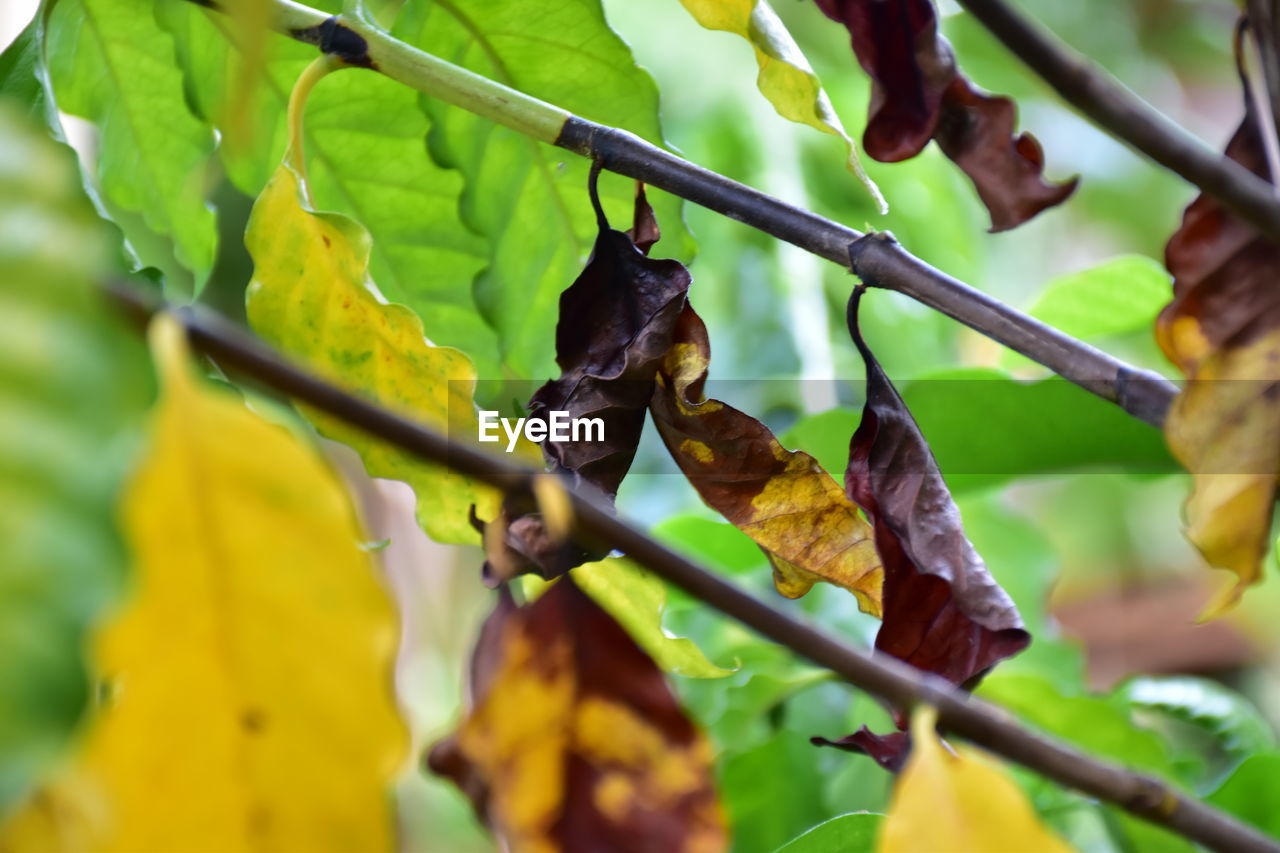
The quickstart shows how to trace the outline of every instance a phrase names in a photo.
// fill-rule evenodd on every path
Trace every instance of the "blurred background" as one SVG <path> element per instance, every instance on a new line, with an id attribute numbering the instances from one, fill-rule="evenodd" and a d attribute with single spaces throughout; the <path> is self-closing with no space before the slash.
<path id="1" fill-rule="evenodd" d="M 1113 758 L 1170 776 L 1201 795 L 1213 793 L 1244 757 L 1273 747 L 1280 718 L 1280 592 L 1270 576 L 1230 617 L 1202 626 L 1193 621 L 1224 577 L 1210 573 L 1180 535 L 1180 506 L 1190 482 L 1172 466 L 1157 432 L 1122 415 L 953 321 L 891 292 L 873 292 L 864 301 L 864 334 L 918 418 L 956 492 L 970 537 L 1019 606 L 1036 640 L 1026 654 L 1002 665 L 979 690 L 1043 727 Z M 1021 67 L 975 23 L 943 2 L 944 26 L 965 71 L 980 85 L 1018 100 L 1022 126 L 1042 141 L 1050 178 L 1083 177 L 1075 197 L 1011 233 L 988 235 L 986 215 L 965 177 L 932 147 L 908 164 L 866 166 L 892 206 L 882 217 L 843 164 L 841 142 L 781 119 L 755 89 L 756 66 L 750 47 L 736 36 L 702 30 L 676 0 L 604 0 L 608 19 L 659 83 L 666 139 L 695 162 L 851 226 L 890 230 L 915 254 L 965 281 L 1142 367 L 1174 376 L 1152 340 L 1151 324 L 1170 291 L 1159 262 L 1193 190 L 1090 127 Z M 691 299 L 709 326 L 713 351 L 711 395 L 762 418 L 792 447 L 810 451 L 839 479 L 861 401 L 862 366 L 844 330 L 844 304 L 854 283 L 847 272 L 717 215 L 687 205 L 685 216 L 698 245 Z M 721 782 L 740 851 L 772 851 L 820 820 L 852 810 L 883 810 L 891 779 L 867 758 L 809 746 L 810 735 L 840 737 L 864 722 L 884 730 L 890 722 L 875 703 L 672 590 L 666 627 L 696 640 L 717 665 L 742 668 L 720 680 L 673 679 L 723 755 Z M 1230 44 L 1238 7 L 1230 0 L 1136 0 L 1132 2 L 1024 0 L 1017 4 L 1191 131 L 1220 148 L 1243 115 Z M 493 595 L 478 583 L 479 553 L 432 544 L 415 528 L 408 488 L 366 479 L 350 452 L 332 445 L 334 458 L 362 498 L 372 540 L 391 540 L 380 553 L 407 623 L 399 679 L 421 749 L 453 725 L 462 702 L 462 666 Z M 851 595 L 821 586 L 796 603 L 772 594 L 768 564 L 750 541 L 702 506 L 650 430 L 619 499 L 620 514 L 652 526 L 665 541 L 855 643 L 870 645 L 878 623 L 858 613 Z M 860 136 L 869 91 L 842 29 L 804 0 L 777 0 L 775 7 L 814 65 L 851 135 Z M 1082 850 L 1185 850 L 1187 845 L 1085 800 L 1020 775 L 1042 814 Z M 411 772 L 400 790 L 406 849 L 461 851 L 492 849 L 460 794 L 444 782 Z M 217 191 L 224 248 L 205 298 L 237 315 L 249 267 L 239 239 L 250 201 L 225 182 Z M 7 0 L 0 4 L 0 43 L 8 44 L 33 13 L 35 0 Z M 93 131 L 72 118 L 67 128 L 88 169 L 93 164 Z"/>

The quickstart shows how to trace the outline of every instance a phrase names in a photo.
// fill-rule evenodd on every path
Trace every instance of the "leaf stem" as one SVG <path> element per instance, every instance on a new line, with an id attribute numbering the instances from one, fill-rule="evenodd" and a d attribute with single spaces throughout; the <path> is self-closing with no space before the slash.
<path id="1" fill-rule="evenodd" d="M 344 66 L 340 60 L 329 54 L 325 54 L 312 61 L 297 79 L 289 97 L 287 111 L 288 144 L 284 157 L 285 162 L 295 171 L 299 178 L 304 200 L 310 205 L 311 197 L 306 168 L 303 127 L 306 101 L 317 83 L 330 72 Z"/>
<path id="2" fill-rule="evenodd" d="M 632 560 L 773 641 L 897 707 L 933 706 L 946 729 L 1060 784 L 1117 805 L 1143 819 L 1225 853 L 1280 853 L 1280 844 L 1223 812 L 1180 792 L 1164 782 L 1096 758 L 1021 725 L 1004 710 L 953 687 L 950 683 L 884 654 L 860 652 L 762 602 L 716 574 L 698 566 L 615 515 L 614 511 L 565 483 L 575 539 L 594 548 L 602 543 L 625 552 Z M 227 369 L 249 376 L 298 401 L 304 402 L 419 458 L 440 464 L 509 493 L 529 493 L 540 471 L 481 449 L 479 445 L 429 429 L 344 391 L 286 361 L 281 355 L 225 320 L 198 305 L 174 309 L 142 289 L 115 283 L 106 286 L 107 294 L 143 324 L 157 311 L 171 311 L 184 325 L 192 344 Z"/>

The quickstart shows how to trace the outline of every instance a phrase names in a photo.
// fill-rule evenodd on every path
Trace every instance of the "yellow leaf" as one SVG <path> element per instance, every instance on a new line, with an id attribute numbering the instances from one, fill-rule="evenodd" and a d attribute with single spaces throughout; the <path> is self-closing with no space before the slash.
<path id="1" fill-rule="evenodd" d="M 326 378 L 385 407 L 458 438 L 474 442 L 479 430 L 473 396 L 476 374 L 470 359 L 457 349 L 432 345 L 425 339 L 421 319 L 405 306 L 385 303 L 368 274 L 369 232 L 345 216 L 309 210 L 303 180 L 289 161 L 301 162 L 298 139 L 301 103 L 314 81 L 304 75 L 290 107 L 294 143 L 291 156 L 279 167 L 255 203 L 246 234 L 246 244 L 256 266 L 247 296 L 248 318 L 256 333 Z M 498 492 L 440 466 L 427 464 L 331 417 L 306 409 L 305 413 L 323 435 L 349 445 L 361 455 L 369 475 L 403 481 L 416 491 L 418 523 L 437 541 L 476 543 L 480 538 L 469 522 L 469 507 L 476 504 L 478 517 L 487 520 L 497 515 Z"/>
<path id="2" fill-rule="evenodd" d="M 1185 507 L 1186 535 L 1212 566 L 1232 571 L 1237 579 L 1220 591 L 1199 618 L 1210 619 L 1223 614 L 1238 602 L 1245 589 L 1261 580 L 1263 559 L 1269 546 L 1272 515 L 1276 492 L 1276 471 L 1280 469 L 1280 398 L 1275 395 L 1274 367 L 1280 348 L 1280 336 L 1271 334 L 1238 349 L 1227 348 L 1205 355 L 1168 415 L 1164 429 L 1171 451 L 1194 477 L 1194 487 Z"/>
<path id="3" fill-rule="evenodd" d="M 233 395 L 210 387 L 194 375 L 178 324 L 162 316 L 153 327 L 153 346 L 164 382 L 147 452 L 125 498 L 122 522 L 136 562 L 131 599 L 99 636 L 95 654 L 107 695 L 71 770 L 16 820 L 8 840 L 20 849 L 53 849 L 131 851 L 375 851 L 395 848 L 389 786 L 406 758 L 407 738 L 392 694 L 397 617 L 366 553 L 350 501 L 332 471 L 290 433 L 259 418 Z M 66 817 L 50 819 L 50 803 L 76 803 L 78 807 L 54 809 Z"/>
<path id="4" fill-rule="evenodd" d="M 782 117 L 838 137 L 846 144 L 847 166 L 872 197 L 881 213 L 887 213 L 889 207 L 879 189 L 862 167 L 854 141 L 848 135 L 813 69 L 779 17 L 765 0 L 681 0 L 686 9 L 704 28 L 734 33 L 747 40 L 753 46 L 759 70 L 757 86 Z"/>
<path id="5" fill-rule="evenodd" d="M 936 710 L 925 707 L 917 710 L 911 721 L 912 754 L 899 777 L 888 814 L 883 822 L 876 850 L 880 853 L 1068 853 L 1073 849 L 1043 826 L 1021 790 L 997 764 L 974 750 L 962 747 L 953 752 L 935 733 Z"/>

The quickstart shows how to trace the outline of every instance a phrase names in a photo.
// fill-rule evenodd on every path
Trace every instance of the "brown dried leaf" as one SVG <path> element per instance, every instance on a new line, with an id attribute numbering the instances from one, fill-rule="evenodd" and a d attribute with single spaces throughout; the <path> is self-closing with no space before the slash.
<path id="1" fill-rule="evenodd" d="M 483 628 L 471 662 L 471 710 L 456 732 L 433 747 L 427 761 L 432 770 L 451 779 L 470 797 L 482 817 L 512 850 L 719 851 L 728 846 L 723 814 L 713 787 L 711 746 L 683 713 L 655 665 L 608 614 L 565 577 L 529 606 L 517 607 L 506 593 Z"/>
<path id="2" fill-rule="evenodd" d="M 1230 570 L 1238 577 L 1208 608 L 1202 618 L 1217 616 L 1235 604 L 1247 586 L 1260 581 L 1264 554 L 1268 551 L 1277 474 L 1280 470 L 1280 288 L 1280 248 L 1203 194 L 1187 208 L 1181 226 L 1166 247 L 1166 265 L 1174 277 L 1174 298 L 1158 318 L 1156 333 L 1162 349 L 1190 380 L 1171 408 L 1164 429 L 1173 454 L 1195 477 L 1194 489 L 1185 507 L 1186 534 L 1212 566 Z M 1250 110 L 1226 150 L 1226 156 L 1265 178 L 1268 172 L 1255 117 Z"/>
<path id="3" fill-rule="evenodd" d="M 690 305 L 686 306 L 677 324 L 672 347 L 659 369 L 650 408 L 656 425 L 670 453 L 704 501 L 758 543 L 772 561 L 778 592 L 793 598 L 803 595 L 820 579 L 852 591 L 862 610 L 879 616 L 882 573 L 869 526 L 832 477 L 807 453 L 785 449 L 762 423 L 720 401 L 706 399 L 703 391 L 711 355 L 705 326 Z"/>
<path id="4" fill-rule="evenodd" d="M 927 443 L 903 401 L 863 340 L 856 322 L 862 287 L 850 299 L 848 320 L 851 335 L 867 366 L 867 398 L 861 422 L 851 442 L 846 488 L 850 499 L 865 511 L 875 530 L 875 545 L 884 563 L 883 622 L 875 643 L 877 649 L 959 685 L 971 686 L 995 663 L 1024 649 L 1031 641 L 1015 605 L 991 575 L 965 535 L 959 513 Z M 867 752 L 887 767 L 900 767 L 905 739 L 875 735 L 865 730 L 831 745 Z"/>
<path id="5" fill-rule="evenodd" d="M 815 0 L 823 12 L 849 29 L 855 54 L 872 81 L 869 117 L 863 143 L 868 155 L 882 162 L 899 162 L 917 156 L 931 138 L 969 176 L 992 217 L 992 231 L 1005 231 L 1064 201 L 1075 190 L 1076 180 L 1054 185 L 1043 181 L 1043 155 L 1039 144 L 1028 134 L 1015 135 L 1016 109 L 1011 99 L 984 94 L 958 71 L 951 45 L 938 32 L 937 15 L 932 0 Z"/>

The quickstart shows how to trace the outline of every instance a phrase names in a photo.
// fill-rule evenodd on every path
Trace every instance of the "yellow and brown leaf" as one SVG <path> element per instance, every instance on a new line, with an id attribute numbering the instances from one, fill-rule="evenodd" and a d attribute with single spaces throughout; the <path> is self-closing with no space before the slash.
<path id="1" fill-rule="evenodd" d="M 609 850 L 719 851 L 727 846 L 724 818 L 713 786 L 711 745 L 684 714 L 656 666 L 606 612 L 565 576 L 533 603 L 518 608 L 506 592 L 483 628 L 471 661 L 471 708 L 456 732 L 433 747 L 427 760 L 432 770 L 453 780 L 471 798 L 478 812 L 514 851 Z"/>
<path id="2" fill-rule="evenodd" d="M 1157 338 L 1165 353 L 1187 377 L 1186 387 L 1174 402 L 1164 426 L 1171 451 L 1194 476 L 1194 489 L 1185 506 L 1186 535 L 1212 566 L 1232 571 L 1237 577 L 1206 610 L 1205 617 L 1217 616 L 1238 601 L 1245 588 L 1261 579 L 1263 557 L 1268 551 L 1277 475 L 1280 471 L 1280 288 L 1280 248 L 1205 195 L 1200 197 L 1185 211 L 1183 222 L 1166 247 L 1166 263 L 1174 278 L 1174 298 L 1157 320 Z M 1226 149 L 1226 156 L 1263 177 L 1267 172 L 1257 121 L 1250 111 Z"/>
<path id="3" fill-rule="evenodd" d="M 883 572 L 873 542 L 872 530 L 838 484 L 808 453 L 786 450 L 766 426 L 748 415 L 717 400 L 705 399 L 704 389 L 711 353 L 705 325 L 690 306 L 686 306 L 678 321 L 671 349 L 661 364 L 650 409 L 659 432 L 671 454 L 705 502 L 753 539 L 771 559 L 777 591 L 790 598 L 802 596 L 818 581 L 826 581 L 853 592 L 864 612 L 880 615 Z"/>

